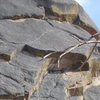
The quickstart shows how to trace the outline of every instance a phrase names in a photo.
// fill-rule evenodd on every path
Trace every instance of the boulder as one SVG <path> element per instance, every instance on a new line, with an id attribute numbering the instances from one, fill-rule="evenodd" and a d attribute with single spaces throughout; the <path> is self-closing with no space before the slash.
<path id="1" fill-rule="evenodd" d="M 99 63 L 100 51 L 99 45 L 89 60 L 83 67 L 81 71 L 78 70 L 83 63 L 87 58 L 91 50 L 92 44 L 84 45 L 78 47 L 70 51 L 65 54 L 63 53 L 67 50 L 69 50 L 73 47 L 88 40 L 91 36 L 90 34 L 97 32 L 97 29 L 95 25 L 84 11 L 82 7 L 76 2 L 72 0 L 16 0 L 0 0 L 0 100 L 4 99 L 7 100 L 64 100 L 68 100 L 69 97 L 71 97 L 71 100 L 83 100 L 84 97 L 87 100 L 91 98 L 87 97 L 87 91 L 93 87 L 96 82 L 93 82 L 93 79 L 96 79 L 96 72 L 99 72 Z M 60 59 L 59 59 L 62 54 L 64 54 Z M 97 65 L 95 70 L 94 65 Z M 73 89 L 76 93 L 74 94 Z M 99 85 L 99 81 L 97 85 Z"/>
<path id="2" fill-rule="evenodd" d="M 66 70 L 70 68 L 69 65 L 73 66 L 73 64 L 75 65 L 81 59 L 85 60 L 86 58 L 86 50 L 88 53 L 89 46 L 84 46 L 77 48 L 76 49 L 72 51 L 64 57 L 65 60 L 69 59 L 71 61 L 66 68 L 66 64 L 60 67 L 61 68 L 55 67 L 57 68 L 50 69 L 51 67 L 50 66 L 54 65 L 53 60 L 57 60 L 59 56 L 63 51 L 65 49 L 71 46 L 78 44 L 80 42 L 75 38 L 77 38 L 82 42 L 86 41 L 90 36 L 90 34 L 81 28 L 75 25 L 53 21 L 49 21 L 34 19 L 26 19 L 25 21 L 19 22 L 8 20 L 4 20 L 0 21 L 0 38 L 2 42 L 1 41 L 0 50 L 1 54 L 8 55 L 10 60 L 7 60 L 3 57 L 1 57 L 0 67 L 1 83 L 1 87 L 0 94 L 4 95 L 8 95 L 9 93 L 9 96 L 15 95 L 20 96 L 18 95 L 23 95 L 26 90 L 30 95 L 34 93 L 34 91 L 38 90 L 43 78 L 46 74 L 46 73 L 51 71 L 52 69 L 55 74 L 55 71 L 60 71 L 56 73 L 59 73 L 62 70 Z M 62 83 L 59 80 L 59 85 L 55 86 L 57 87 L 56 89 L 54 85 L 51 89 L 55 88 L 52 93 L 53 93 L 51 97 L 52 98 L 58 98 L 61 100 L 60 95 L 63 94 L 64 96 L 64 90 L 58 92 L 56 97 L 55 96 L 55 91 L 57 91 L 65 87 L 65 83 L 63 79 Z M 51 85 L 52 83 L 51 79 L 47 79 L 50 77 L 53 79 L 58 76 L 58 74 L 54 75 L 56 76 L 54 77 L 52 73 L 48 76 L 47 74 L 47 78 L 45 78 L 46 83 L 44 82 L 42 83 L 43 85 L 40 90 L 40 95 L 45 95 L 40 98 L 46 98 L 45 94 L 41 94 L 42 91 L 44 91 L 43 93 L 50 91 L 50 90 L 47 91 L 44 89 L 46 84 L 48 87 L 48 85 L 51 80 Z M 46 59 L 43 59 L 44 56 L 52 52 L 56 52 L 55 53 Z M 70 59 L 71 57 L 75 57 L 76 61 L 73 63 Z M 55 80 L 53 84 L 58 84 Z M 13 52 L 14 56 L 12 58 L 12 54 Z M 32 97 L 34 98 L 35 93 Z M 51 95 L 48 92 L 49 96 Z M 25 84 L 25 88 L 23 87 Z M 12 59 L 10 59 L 11 56 Z M 73 70 L 73 68 L 70 69 Z M 64 85 L 62 85 L 60 84 L 64 84 Z M 87 67 L 89 66 L 84 66 Z"/>
<path id="3" fill-rule="evenodd" d="M 11 1 L 13 0 L 8 0 L 6 1 L 0 0 L 0 19 L 11 19 L 9 18 L 16 20 L 14 19 L 27 18 L 32 18 L 47 19 L 57 20 L 62 21 L 66 21 L 80 26 L 89 32 L 92 33 L 92 34 L 97 32 L 98 30 L 96 26 L 91 19 L 79 4 L 73 0 L 61 0 L 63 1 L 59 0 L 17 0 L 17 1 L 15 0 Z"/>

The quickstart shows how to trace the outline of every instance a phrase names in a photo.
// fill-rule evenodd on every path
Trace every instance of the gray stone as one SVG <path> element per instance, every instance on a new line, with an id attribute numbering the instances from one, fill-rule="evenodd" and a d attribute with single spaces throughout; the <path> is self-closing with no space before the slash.
<path id="1" fill-rule="evenodd" d="M 89 65 L 91 66 L 90 69 L 93 77 L 95 77 L 100 76 L 99 72 L 100 74 L 100 46 L 98 45 L 95 49 L 90 59 L 89 60 Z M 90 50 L 91 52 L 91 47 Z"/>
<path id="2" fill-rule="evenodd" d="M 0 46 L 0 58 L 6 61 L 10 61 L 13 57 L 15 57 L 17 52 L 17 48 L 13 46 L 7 45 L 8 44 L 4 45 L 6 44 Z"/>
<path id="3" fill-rule="evenodd" d="M 84 95 L 84 99 L 87 100 L 99 100 L 100 96 L 100 87 L 99 86 L 95 86 L 93 87 L 92 87 L 86 90 L 86 91 Z"/>
<path id="4" fill-rule="evenodd" d="M 0 80 L 2 84 L 0 85 L 1 87 L 0 94 L 5 95 L 7 95 L 9 92 L 9 95 L 18 94 L 24 94 L 25 91 L 30 92 L 31 88 L 36 88 L 36 90 L 38 86 L 36 84 L 35 77 L 39 78 L 38 76 L 39 74 L 37 73 L 42 73 L 42 69 L 41 65 L 46 61 L 42 60 L 41 60 L 45 55 L 51 52 L 64 52 L 62 51 L 70 46 L 76 45 L 76 44 L 80 42 L 75 38 L 78 38 L 83 42 L 89 38 L 90 37 L 89 33 L 85 31 L 81 28 L 77 26 L 65 23 L 60 23 L 56 21 L 50 21 L 49 19 L 49 22 L 41 20 L 34 19 L 28 19 L 22 22 L 15 22 L 8 20 L 4 20 L 0 21 L 0 32 L 2 44 L 0 46 L 1 46 L 1 53 L 9 54 L 10 56 L 10 51 L 12 52 L 17 49 L 17 51 L 15 57 L 14 57 L 7 62 L 1 60 L 0 63 L 0 72 L 1 78 Z M 51 100 L 55 100 L 58 99 L 60 100 L 64 98 L 62 97 L 65 97 L 60 95 L 65 95 L 64 92 L 64 81 L 61 81 L 61 78 L 58 82 L 54 81 L 54 83 L 51 79 L 45 78 L 46 82 L 47 81 L 46 83 L 44 82 L 39 92 L 40 92 L 40 96 L 41 100 L 42 100 L 43 97 L 45 100 L 45 97 L 50 96 Z M 87 52 L 89 47 L 85 45 L 81 48 L 79 50 L 79 48 L 71 52 L 73 53 L 77 53 L 86 56 L 86 50 Z M 48 88 L 48 85 L 50 81 L 51 81 L 51 84 L 51 85 L 54 84 L 60 83 L 55 87 L 56 86 L 51 86 L 51 89 L 50 90 L 50 84 Z M 55 74 L 55 78 L 51 72 L 50 77 L 54 80 L 56 80 L 56 72 Z M 41 80 L 45 73 L 45 72 L 42 74 L 40 74 L 40 80 Z M 6 48 L 7 46 L 6 53 L 5 50 L 4 52 L 2 48 Z M 48 89 L 46 90 L 45 88 L 47 87 Z M 23 85 L 24 87 L 25 85 L 25 90 L 24 89 Z M 39 81 L 40 83 L 42 82 L 40 81 Z M 8 48 L 9 46 L 9 50 Z"/>
<path id="5" fill-rule="evenodd" d="M 37 93 L 33 95 L 33 97 L 37 97 L 41 100 L 46 100 L 44 99 L 51 100 L 64 100 L 65 96 L 64 88 L 66 84 L 64 83 L 68 83 L 62 79 L 61 74 L 48 74 L 43 81 L 40 88 L 37 92 Z"/>
<path id="6" fill-rule="evenodd" d="M 49 21 L 49 24 L 47 21 L 39 20 L 28 19 L 23 22 L 12 22 L 8 20 L 3 21 L 5 20 L 0 21 L 0 28 L 1 40 L 3 41 L 17 45 L 20 45 L 27 44 L 35 48 L 39 49 L 56 51 L 61 51 L 65 49 L 70 46 L 76 45 L 76 44 L 80 42 L 75 38 L 79 38 L 80 41 L 84 41 L 88 39 L 90 37 L 89 33 L 85 31 L 82 29 L 70 24 L 65 23 L 61 23 L 54 21 Z M 85 47 L 84 50 L 78 51 L 79 52 L 86 52 Z M 50 25 L 52 24 L 53 26 Z M 56 33 L 58 34 L 55 34 Z"/>
<path id="7" fill-rule="evenodd" d="M 90 44 L 81 46 L 73 50 L 66 54 L 62 57 L 58 67 L 58 60 L 60 55 L 70 47 L 74 46 L 82 42 L 86 41 L 91 37 L 90 33 L 92 34 L 98 31 L 95 25 L 89 17 L 84 11 L 82 7 L 76 2 L 72 0 L 16 0 L 0 0 L 0 100 L 4 99 L 23 100 L 25 97 L 25 100 L 68 100 L 68 95 L 66 91 L 68 86 L 79 85 L 81 84 L 83 90 L 85 85 L 91 84 L 92 80 L 92 75 L 94 78 L 92 71 L 98 71 L 99 65 L 100 52 L 99 47 L 95 51 L 92 56 L 90 60 L 84 65 L 81 72 L 77 72 L 77 70 L 82 64 L 86 59 L 90 51 L 90 48 L 94 45 Z M 91 100 L 91 98 L 94 100 L 98 100 L 99 95 L 96 94 L 100 92 L 98 87 L 90 87 L 80 95 L 76 93 L 74 96 L 79 96 L 83 94 L 86 100 Z M 71 97 L 71 100 L 78 100 L 83 99 L 83 97 L 77 98 L 79 97 Z M 95 64 L 96 66 L 96 70 L 92 69 Z M 72 73 L 70 78 L 70 72 Z M 47 57 L 45 56 L 50 55 Z"/>
<path id="8" fill-rule="evenodd" d="M 11 18 L 13 19 L 28 18 L 32 17 L 36 18 L 40 18 L 53 19 L 58 20 L 72 22 L 70 23 L 76 24 L 82 27 L 86 30 L 91 33 L 96 33 L 98 30 L 96 26 L 90 18 L 79 4 L 73 0 L 62 0 L 64 1 L 58 0 L 16 0 L 18 1 L 14 0 L 10 0 L 6 1 L 0 0 L 0 19 L 7 19 Z"/>
<path id="9" fill-rule="evenodd" d="M 13 0 L 14 1 L 10 0 L 6 1 L 0 0 L 0 13 L 1 11 L 0 15 L 0 19 L 4 19 L 13 17 L 18 16 L 24 16 L 22 17 L 27 16 L 25 17 L 29 16 L 27 17 L 36 16 L 43 16 L 45 14 L 44 9 L 37 7 L 37 2 L 34 0 L 28 0 L 30 1 L 26 0 L 17 0 L 19 1 Z"/>

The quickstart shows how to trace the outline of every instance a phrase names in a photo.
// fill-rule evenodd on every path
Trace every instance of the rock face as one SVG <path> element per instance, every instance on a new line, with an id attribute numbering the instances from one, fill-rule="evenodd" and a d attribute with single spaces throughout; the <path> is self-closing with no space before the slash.
<path id="1" fill-rule="evenodd" d="M 100 84 L 98 79 L 98 85 L 94 84 L 97 82 L 96 72 L 99 73 L 100 47 L 98 46 L 95 51 L 93 55 L 89 61 L 83 66 L 82 71 L 78 71 L 78 69 L 82 64 L 86 60 L 92 46 L 93 45 L 84 45 L 74 49 L 66 54 L 61 58 L 58 64 L 59 57 L 63 54 L 65 50 L 69 49 L 73 46 L 86 41 L 90 38 L 92 33 L 96 33 L 97 29 L 95 25 L 84 11 L 82 7 L 76 2 L 72 0 L 14 0 L 0 0 L 0 100 L 58 100 L 69 100 L 69 96 L 71 100 L 90 100 L 91 96 L 88 95 L 94 94 L 93 100 L 98 100 L 95 93 L 90 91 L 95 89 L 95 91 L 98 92 L 96 89 Z M 96 70 L 94 67 L 96 64 Z"/>
<path id="2" fill-rule="evenodd" d="M 63 21 L 66 21 L 77 25 L 80 26 L 86 30 L 91 33 L 95 33 L 97 32 L 97 28 L 90 18 L 79 4 L 73 0 L 61 0 L 63 1 L 59 0 L 17 0 L 17 1 L 15 0 L 11 1 L 13 0 L 8 0 L 6 1 L 0 0 L 0 19 L 7 19 L 11 18 L 12 19 L 27 18 L 34 17 L 32 18 L 48 19 Z"/>

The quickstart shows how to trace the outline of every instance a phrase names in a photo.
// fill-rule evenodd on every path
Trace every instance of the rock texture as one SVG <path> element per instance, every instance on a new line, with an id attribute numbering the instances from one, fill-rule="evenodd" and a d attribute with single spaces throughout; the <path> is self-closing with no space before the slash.
<path id="1" fill-rule="evenodd" d="M 63 1 L 59 0 L 17 0 L 17 1 L 15 0 L 11 1 L 13 0 L 8 0 L 6 1 L 0 0 L 0 19 L 10 19 L 8 18 L 14 19 L 27 18 L 34 17 L 32 18 L 49 19 L 62 21 L 66 21 L 77 25 L 80 26 L 86 30 L 91 33 L 95 33 L 97 32 L 97 28 L 90 18 L 79 4 L 73 0 L 61 0 Z"/>
<path id="2" fill-rule="evenodd" d="M 100 47 L 96 47 L 95 51 L 93 55 L 89 60 L 83 67 L 81 72 L 77 70 L 87 58 L 88 55 L 91 50 L 92 45 L 84 45 L 73 50 L 64 55 L 61 60 L 58 68 L 58 61 L 60 56 L 64 51 L 70 47 L 86 41 L 92 36 L 90 35 L 98 31 L 95 25 L 89 17 L 84 11 L 82 7 L 76 2 L 72 0 L 14 0 L 0 0 L 0 100 L 68 100 L 69 98 L 72 100 L 91 100 L 92 97 L 95 100 L 100 96 L 96 94 L 100 92 L 96 89 L 100 85 L 97 77 L 97 73 L 99 73 Z M 98 82 L 98 84 L 95 83 Z"/>

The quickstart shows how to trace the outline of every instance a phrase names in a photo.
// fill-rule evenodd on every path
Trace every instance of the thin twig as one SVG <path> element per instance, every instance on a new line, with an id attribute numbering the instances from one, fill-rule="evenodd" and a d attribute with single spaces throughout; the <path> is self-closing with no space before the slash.
<path id="1" fill-rule="evenodd" d="M 80 38 L 73 35 L 70 35 L 79 42 L 82 43 L 82 40 Z"/>
<path id="2" fill-rule="evenodd" d="M 88 61 L 94 50 L 97 45 L 97 43 L 100 43 L 100 41 L 98 41 L 99 39 L 95 41 L 89 41 L 93 38 L 95 38 L 95 36 L 99 36 L 100 34 L 100 33 L 96 33 L 96 34 L 91 36 L 87 41 L 79 43 L 79 44 L 72 46 L 71 46 L 63 51 L 63 53 L 59 56 L 57 64 L 59 69 L 60 65 L 60 61 L 62 57 L 66 54 L 79 47 L 86 44 L 90 44 L 95 43 L 95 44 L 92 49 L 88 57 L 85 62 L 81 65 L 81 67 L 85 65 L 84 64 Z M 58 53 L 55 51 L 53 52 L 52 52 L 44 56 L 43 59 L 45 59 L 49 57 L 53 54 Z M 75 39 L 77 38 L 75 37 L 74 37 Z M 80 41 L 79 40 L 79 42 L 80 42 Z"/>
<path id="3" fill-rule="evenodd" d="M 91 51 L 89 55 L 85 61 L 86 62 L 82 62 L 84 63 L 78 68 L 81 72 L 82 67 L 85 65 L 90 58 L 93 53 L 93 52 L 95 49 L 98 43 L 96 42 Z"/>
<path id="4" fill-rule="evenodd" d="M 97 35 L 98 39 L 96 40 L 99 40 L 100 36 L 99 38 L 100 34 L 100 33 L 97 33 L 93 35 L 91 37 L 92 39 L 94 36 L 94 39 Z"/>

